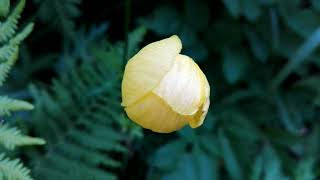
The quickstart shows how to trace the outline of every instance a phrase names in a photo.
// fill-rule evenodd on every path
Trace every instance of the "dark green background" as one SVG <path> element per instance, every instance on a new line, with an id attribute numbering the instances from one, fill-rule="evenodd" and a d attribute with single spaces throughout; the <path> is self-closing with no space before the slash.
<path id="1" fill-rule="evenodd" d="M 20 149 L 16 153 L 30 169 L 35 179 L 108 179 L 139 180 L 143 179 L 210 180 L 218 179 L 245 180 L 307 180 L 318 179 L 320 174 L 319 162 L 320 138 L 320 53 L 318 47 L 320 40 L 320 0 L 185 0 L 175 1 L 163 0 L 155 1 L 137 0 L 115 1 L 69 0 L 28 0 L 24 11 L 21 26 L 32 21 L 36 23 L 34 30 L 21 48 L 19 61 L 12 71 L 5 87 L 0 91 L 16 98 L 32 101 L 36 109 L 29 113 L 21 113 L 5 120 L 10 124 L 17 125 L 30 135 L 44 138 L 47 142 L 46 146 Z M 194 129 L 187 127 L 175 133 L 167 134 L 157 134 L 150 131 L 141 129 L 127 119 L 121 107 L 120 87 L 124 64 L 138 49 L 151 42 L 168 37 L 176 33 L 183 41 L 182 53 L 190 56 L 197 62 L 206 75 L 211 85 L 211 106 L 205 122 L 200 128 Z"/>

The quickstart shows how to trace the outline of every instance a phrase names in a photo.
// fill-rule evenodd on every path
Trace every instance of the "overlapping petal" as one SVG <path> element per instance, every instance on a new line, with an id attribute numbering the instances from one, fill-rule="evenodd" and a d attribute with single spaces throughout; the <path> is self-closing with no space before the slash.
<path id="1" fill-rule="evenodd" d="M 203 102 L 204 92 L 204 81 L 201 75 L 201 71 L 197 65 L 192 59 L 187 56 L 178 54 L 176 57 L 173 65 L 169 72 L 163 78 L 158 86 L 154 89 L 154 93 L 161 97 L 165 102 L 169 104 L 172 109 L 176 112 L 182 115 L 192 115 L 196 113 Z"/>
<path id="2" fill-rule="evenodd" d="M 122 95 L 123 99 L 122 106 L 128 106 L 138 100 L 157 86 L 166 73 L 169 71 L 173 64 L 175 57 L 180 53 L 182 46 L 180 39 L 175 35 L 165 39 L 150 44 L 145 47 L 138 52 L 134 57 L 130 59 L 126 66 L 122 83 Z"/>
<path id="3" fill-rule="evenodd" d="M 210 103 L 210 86 L 205 76 L 199 67 L 190 57 L 179 54 L 182 47 L 180 39 L 176 36 L 172 36 L 166 39 L 149 44 L 141 50 L 132 58 L 131 58 L 126 66 L 122 84 L 122 103 L 129 118 L 138 124 L 145 128 L 156 132 L 167 133 L 178 130 L 187 124 L 194 128 L 199 127 L 203 122 L 208 110 Z"/>
<path id="4" fill-rule="evenodd" d="M 202 104 L 198 110 L 198 111 L 195 115 L 191 116 L 188 117 L 189 124 L 192 128 L 196 128 L 202 125 L 205 118 L 207 114 L 210 104 L 210 87 L 208 82 L 204 74 L 201 71 L 202 77 L 205 83 L 204 86 L 204 100 Z"/>
<path id="5" fill-rule="evenodd" d="M 133 104 L 125 108 L 126 114 L 127 112 L 128 117 L 144 128 L 149 129 L 153 131 L 163 133 L 167 133 L 175 131 L 181 128 L 188 123 L 187 118 L 173 111 L 168 104 L 167 104 L 158 96 L 153 93 L 148 93 L 148 94 Z"/>

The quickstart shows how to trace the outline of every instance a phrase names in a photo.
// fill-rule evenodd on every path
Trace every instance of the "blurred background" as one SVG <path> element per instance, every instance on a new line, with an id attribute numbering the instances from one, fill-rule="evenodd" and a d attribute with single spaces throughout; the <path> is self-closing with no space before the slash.
<path id="1" fill-rule="evenodd" d="M 156 1 L 138 0 L 108 1 L 88 0 L 27 0 L 19 24 L 20 29 L 31 22 L 35 23 L 34 30 L 20 46 L 19 57 L 0 93 L 10 97 L 31 102 L 34 106 L 34 110 L 26 112 L 16 112 L 9 116 L 5 116 L 2 123 L 19 128 L 25 134 L 44 139 L 47 143 L 42 146 L 22 147 L 6 153 L 9 158 L 18 158 L 30 171 L 31 178 L 43 180 L 98 180 L 102 179 L 139 180 L 281 180 L 314 180 L 320 177 L 319 158 L 320 142 L 320 52 L 318 48 L 320 41 L 320 0 L 160 0 Z M 177 132 L 169 134 L 158 134 L 142 129 L 128 119 L 120 105 L 121 99 L 121 79 L 126 61 L 142 47 L 151 42 L 168 37 L 176 33 L 184 43 L 182 53 L 192 57 L 199 65 L 206 75 L 211 86 L 211 106 L 205 122 L 200 128 L 194 129 L 187 127 Z M 20 1 L 11 0 L 11 10 Z M 3 17 L 0 21 L 4 22 L 7 18 Z"/>

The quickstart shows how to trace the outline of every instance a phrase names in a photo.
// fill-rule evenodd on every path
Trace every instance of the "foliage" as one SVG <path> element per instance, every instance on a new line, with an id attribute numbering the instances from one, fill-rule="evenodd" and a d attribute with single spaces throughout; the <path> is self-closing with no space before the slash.
<path id="1" fill-rule="evenodd" d="M 0 154 L 0 165 L 1 173 L 0 175 L 1 179 L 12 179 L 31 180 L 31 178 L 29 175 L 30 171 L 24 167 L 23 166 L 19 161 L 20 160 L 11 160 L 7 158 L 5 158 L 4 154 Z"/>
<path id="2" fill-rule="evenodd" d="M 75 24 L 74 19 L 80 16 L 81 12 L 77 6 L 81 3 L 81 0 L 34 0 L 34 1 L 38 6 L 37 14 L 36 15 L 40 20 L 57 29 L 65 35 L 70 38 L 73 37 L 73 34 L 75 30 Z"/>
<path id="3" fill-rule="evenodd" d="M 168 142 L 151 154 L 152 160 L 147 162 L 152 168 L 147 179 L 279 179 L 316 179 L 319 175 L 317 165 L 319 160 L 314 153 L 318 151 L 319 146 L 313 145 L 319 139 L 317 118 L 319 114 L 318 98 L 319 94 L 319 59 L 317 48 L 320 42 L 318 26 L 319 12 L 315 2 L 304 8 L 301 1 L 266 1 L 224 0 L 222 4 L 215 9 L 213 17 L 207 10 L 210 6 L 209 1 L 192 1 L 186 0 L 182 10 L 166 5 L 159 7 L 150 15 L 139 21 L 159 36 L 163 37 L 173 33 L 179 34 L 186 45 L 186 53 L 190 53 L 188 43 L 201 47 L 206 47 L 211 53 L 203 59 L 191 54 L 199 62 L 203 64 L 213 90 L 212 89 L 213 105 L 210 114 L 211 118 L 206 119 L 205 126 L 194 131 L 187 129 L 180 132 L 178 137 Z M 184 27 L 189 22 L 195 23 L 187 28 L 194 33 L 185 32 Z M 194 3 L 192 7 L 200 8 L 189 8 L 189 3 Z"/>
<path id="4" fill-rule="evenodd" d="M 40 25 L 21 49 L 21 59 L 12 72 L 5 88 L 0 89 L 4 95 L 0 100 L 0 115 L 8 115 L 17 110 L 26 110 L 34 107 L 27 103 L 13 98 L 34 100 L 35 110 L 31 113 L 17 113 L 11 117 L 23 131 L 35 136 L 45 138 L 48 144 L 40 149 L 29 147 L 15 152 L 31 170 L 32 176 L 36 179 L 186 179 L 212 180 L 217 179 L 246 180 L 312 180 L 319 179 L 320 126 L 319 122 L 320 90 L 320 54 L 319 50 L 320 36 L 320 4 L 318 0 L 223 0 L 214 2 L 209 0 L 153 1 L 131 1 L 34 0 L 29 2 L 26 17 Z M 128 120 L 121 107 L 120 86 L 125 61 L 144 45 L 176 33 L 183 41 L 182 53 L 194 58 L 206 75 L 211 85 L 211 107 L 203 126 L 197 129 L 185 128 L 173 134 L 156 134 L 146 130 L 142 131 L 139 127 Z M 32 29 L 32 24 L 27 26 L 17 33 L 17 22 L 25 2 L 21 0 L 10 14 L 4 7 L 10 7 L 6 0 L 0 0 L 0 16 L 9 18 L 1 18 L 0 33 L 0 82 L 4 82 L 9 71 L 17 58 L 19 45 Z M 0 158 L 12 171 L 27 172 L 14 160 L 10 160 L 1 154 Z M 0 143 L 6 142 L 8 147 L 24 144 L 24 141 L 10 141 L 2 135 L 0 127 Z M 3 125 L 2 134 L 8 132 L 21 138 L 19 131 Z M 127 42 L 127 28 L 134 29 L 130 34 Z M 122 17 L 132 20 L 127 23 Z M 16 121 L 21 117 L 27 121 Z"/>
<path id="5" fill-rule="evenodd" d="M 123 56 L 122 48 L 123 44 L 113 45 L 105 41 L 95 41 L 91 44 L 89 39 L 98 39 L 105 30 L 105 26 L 97 27 L 92 28 L 89 33 L 78 32 L 79 37 L 84 37 L 84 39 L 79 38 L 71 48 L 75 50 L 66 51 L 60 66 L 65 72 L 61 74 L 59 78 L 53 80 L 52 84 L 49 88 L 45 89 L 33 86 L 30 88 L 35 99 L 37 109 L 33 112 L 31 126 L 36 135 L 46 138 L 47 144 L 44 151 L 33 152 L 29 154 L 34 164 L 33 172 L 37 179 L 116 179 L 117 174 L 117 169 L 122 165 L 125 160 L 129 150 L 126 143 L 130 143 L 134 137 L 141 136 L 140 128 L 130 125 L 124 115 L 120 103 L 120 90 L 118 82 L 120 81 L 119 73 Z M 132 49 L 136 48 L 140 40 L 143 36 L 143 29 L 139 29 L 131 34 L 129 39 Z M 79 41 L 84 41 L 88 39 L 86 46 L 80 55 L 77 53 Z M 115 158 L 120 155 L 122 158 Z"/>
<path id="6" fill-rule="evenodd" d="M 19 146 L 34 145 L 42 145 L 45 143 L 43 139 L 26 136 L 21 134 L 20 131 L 15 128 L 10 128 L 6 125 L 1 125 L 0 130 L 0 145 L 9 150 L 13 150 L 14 148 Z M 7 157 L 4 153 L 0 153 L 0 178 L 6 180 L 13 180 L 17 179 L 26 180 L 31 180 L 30 174 L 30 170 L 23 166 L 19 159 L 14 159 L 12 160 Z"/>
<path id="7" fill-rule="evenodd" d="M 5 21 L 1 23 L 0 30 L 0 42 L 2 46 L 1 45 L 0 54 L 1 65 L 0 68 L 0 85 L 2 85 L 6 78 L 11 68 L 14 64 L 16 60 L 18 55 L 18 51 L 20 43 L 25 39 L 32 30 L 34 24 L 30 24 L 25 27 L 20 33 L 16 34 L 17 24 L 19 18 L 25 4 L 25 0 L 23 0 L 19 2 L 19 3 L 9 16 Z"/>
<path id="8" fill-rule="evenodd" d="M 20 32 L 16 33 L 17 26 L 18 20 L 23 9 L 25 4 L 25 0 L 21 0 L 4 22 L 0 22 L 0 42 L 1 46 L 0 51 L 0 86 L 2 86 L 11 68 L 16 61 L 20 43 L 26 38 L 31 31 L 33 26 L 31 23 L 25 29 Z M 3 125 L 1 122 L 0 127 L 0 145 L 9 150 L 13 150 L 16 146 L 35 145 L 40 145 L 45 143 L 44 140 L 23 135 L 22 135 L 20 131 L 15 128 L 9 128 L 8 125 Z M 29 174 L 30 172 L 27 168 L 23 166 L 19 159 L 10 160 L 3 152 L 0 155 L 0 179 L 7 180 L 32 180 Z M 34 108 L 30 103 L 24 101 L 11 99 L 6 96 L 0 96 L 0 116 L 9 115 L 11 111 L 25 110 L 29 110 Z M 1 1 L 2 8 L 4 7 L 8 9 L 0 9 L 2 16 L 6 15 L 9 10 L 10 1 Z"/>
<path id="9" fill-rule="evenodd" d="M 6 148 L 6 149 L 13 150 L 15 147 L 20 146 L 31 145 L 35 145 L 44 144 L 44 142 L 43 140 L 38 138 L 34 138 L 22 135 L 20 131 L 15 128 L 10 128 L 6 125 L 2 125 L 0 128 L 0 144 Z"/>

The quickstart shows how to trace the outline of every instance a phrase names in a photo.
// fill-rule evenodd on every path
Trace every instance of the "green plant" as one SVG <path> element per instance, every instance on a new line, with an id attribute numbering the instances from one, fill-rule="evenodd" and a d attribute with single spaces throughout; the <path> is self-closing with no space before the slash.
<path id="1" fill-rule="evenodd" d="M 46 89 L 32 86 L 31 89 L 37 107 L 32 116 L 31 129 L 38 136 L 44 137 L 47 141 L 47 145 L 44 151 L 33 151 L 27 154 L 32 159 L 34 176 L 39 179 L 117 179 L 117 174 L 125 162 L 129 152 L 130 144 L 134 137 L 141 136 L 141 129 L 131 123 L 125 118 L 120 103 L 120 89 L 119 85 L 121 68 L 123 55 L 123 43 L 118 43 L 113 45 L 106 41 L 99 40 L 105 29 L 99 32 L 100 27 L 95 27 L 88 34 L 81 30 L 77 36 L 85 39 L 79 38 L 70 49 L 63 56 L 63 60 L 60 65 L 60 77 L 52 81 L 52 85 Z M 136 48 L 145 31 L 142 28 L 132 33 L 129 39 L 131 51 Z M 89 40 L 82 50 L 83 53 L 79 54 L 78 47 L 79 41 L 84 41 Z M 44 117 L 47 121 L 42 121 Z"/>
<path id="2" fill-rule="evenodd" d="M 156 148 L 151 148 L 150 158 L 147 162 L 150 167 L 148 179 L 269 179 L 315 179 L 319 177 L 318 158 L 317 158 L 319 134 L 319 124 L 317 120 L 319 115 L 319 52 L 318 48 L 320 43 L 319 28 L 319 5 L 315 0 L 304 6 L 302 1 L 270 1 L 224 0 L 219 4 L 212 5 L 209 1 L 184 0 L 183 8 L 176 8 L 171 5 L 163 5 L 150 14 L 138 21 L 159 36 L 162 37 L 172 33 L 176 33 L 182 36 L 182 42 L 194 46 L 203 47 L 211 53 L 206 56 L 194 56 L 203 67 L 212 87 L 212 107 L 203 127 L 193 131 L 186 129 L 178 133 L 178 137 L 172 138 L 164 142 L 153 139 L 144 143 L 146 148 L 152 142 Z M 214 9 L 214 16 L 207 12 L 210 7 Z M 191 53 L 188 46 L 185 54 Z M 195 8 L 189 8 L 199 6 L 200 12 Z M 183 29 L 187 25 L 188 31 Z"/>
<path id="3" fill-rule="evenodd" d="M 1 125 L 0 130 L 0 145 L 9 150 L 14 150 L 14 148 L 19 146 L 34 145 L 42 145 L 46 142 L 45 141 L 39 138 L 35 138 L 27 136 L 21 134 L 20 131 L 15 128 L 11 128 L 6 125 Z M 19 159 L 9 159 L 4 152 L 0 154 L 0 178 L 4 180 L 13 180 L 17 179 L 26 180 L 31 180 L 30 174 L 30 170 L 23 166 Z"/>
<path id="4" fill-rule="evenodd" d="M 23 146 L 30 137 L 22 136 L 13 125 L 32 136 L 44 137 L 49 145 L 40 148 L 30 147 L 17 148 L 14 152 L 7 148 L 0 149 L 0 176 L 3 171 L 2 165 L 6 166 L 6 173 L 42 179 L 127 179 L 134 180 L 153 179 L 164 179 L 213 180 L 217 179 L 236 180 L 314 180 L 320 178 L 320 125 L 319 121 L 320 111 L 320 56 L 319 45 L 320 0 L 228 0 L 214 1 L 210 0 L 150 1 L 146 0 L 132 1 L 31 0 L 24 16 L 33 21 L 38 21 L 36 29 L 20 49 L 19 60 L 6 82 L 6 86 L 1 88 L 1 114 L 15 116 L 5 116 L 1 122 L 0 135 L 1 147 Z M 203 126 L 197 129 L 185 128 L 178 132 L 169 134 L 156 134 L 140 128 L 127 119 L 120 105 L 120 83 L 125 62 L 141 47 L 154 41 L 168 37 L 174 34 L 180 35 L 184 46 L 182 52 L 195 59 L 211 84 L 211 108 Z M 7 74 L 16 60 L 18 45 L 32 28 L 29 24 L 16 33 L 16 20 L 22 9 L 16 7 L 8 17 L 10 2 L 0 0 L 0 39 L 6 39 L 1 41 L 0 60 L 0 73 Z M 29 113 L 22 112 L 12 113 L 16 110 L 31 109 L 31 104 L 16 99 L 31 99 L 30 92 L 25 88 L 30 83 L 34 84 L 30 89 L 34 98 L 35 110 Z M 31 168 L 31 175 L 18 164 L 15 158 L 20 158 L 24 165 Z M 4 82 L 5 76 L 0 75 L 0 82 Z M 146 27 L 136 29 L 136 24 Z M 17 141 L 8 139 L 8 134 Z M 18 7 L 25 1 L 19 1 Z M 18 122 L 18 118 L 26 120 Z M 130 35 L 130 29 L 135 29 Z"/>
<path id="5" fill-rule="evenodd" d="M 37 17 L 42 21 L 46 23 L 50 26 L 57 29 L 64 35 L 69 38 L 75 38 L 73 33 L 75 32 L 75 24 L 74 20 L 81 15 L 81 12 L 77 6 L 80 4 L 82 0 L 34 0 L 35 4 L 37 4 L 38 8 L 36 16 Z"/>
<path id="6" fill-rule="evenodd" d="M 5 21 L 0 23 L 0 45 L 1 43 L 0 52 L 0 86 L 2 86 L 11 68 L 14 64 L 18 57 L 18 52 L 20 43 L 28 36 L 32 29 L 33 25 L 31 23 L 20 32 L 16 33 L 17 25 L 18 20 L 25 4 L 25 0 L 21 0 L 16 7 L 6 19 Z M 15 128 L 11 128 L 7 125 L 0 123 L 0 145 L 8 150 L 14 150 L 14 148 L 19 146 L 34 145 L 41 145 L 45 143 L 44 140 L 23 135 L 22 135 L 20 131 Z M 17 179 L 26 180 L 31 180 L 30 172 L 27 168 L 23 166 L 19 159 L 10 159 L 6 156 L 5 151 L 1 150 L 4 151 L 0 153 L 0 179 L 7 180 L 13 180 Z M 12 99 L 6 96 L 0 96 L 0 116 L 10 115 L 12 111 L 26 110 L 30 110 L 34 107 L 29 103 L 24 101 Z M 9 0 L 2 0 L 0 4 L 2 9 L 0 9 L 0 16 L 6 16 L 9 11 Z"/>

